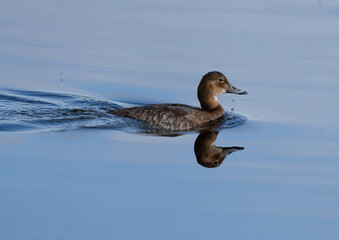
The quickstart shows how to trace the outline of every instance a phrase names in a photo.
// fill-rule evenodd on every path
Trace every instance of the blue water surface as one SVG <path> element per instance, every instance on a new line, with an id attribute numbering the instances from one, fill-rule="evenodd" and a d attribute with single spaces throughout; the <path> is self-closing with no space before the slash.
<path id="1" fill-rule="evenodd" d="M 339 5 L 337 1 L 220 1 L 99 1 L 13 1 L 3 0 L 0 6 L 0 239 L 85 239 L 309 239 L 339 240 L 339 126 L 338 64 L 339 60 Z M 239 146 L 245 149 L 230 154 L 218 168 L 206 168 L 197 162 L 194 147 L 199 135 L 199 131 L 170 134 L 155 134 L 139 122 L 108 116 L 107 109 L 155 103 L 180 103 L 197 106 L 196 89 L 203 74 L 214 69 L 223 72 L 231 83 L 249 93 L 245 96 L 221 95 L 218 99 L 230 117 L 220 127 L 213 148 Z"/>

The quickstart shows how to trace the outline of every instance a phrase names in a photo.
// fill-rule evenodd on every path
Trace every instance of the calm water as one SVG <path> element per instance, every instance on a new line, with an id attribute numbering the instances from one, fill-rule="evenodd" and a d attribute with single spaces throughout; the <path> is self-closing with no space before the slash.
<path id="1" fill-rule="evenodd" d="M 0 13 L 0 239 L 254 239 L 339 239 L 339 233 L 339 107 L 338 63 L 339 59 L 339 3 L 335 1 L 256 1 L 227 2 L 215 0 L 211 2 L 173 1 L 166 3 L 151 1 L 53 2 L 36 0 L 28 2 L 1 1 Z M 249 92 L 246 96 L 223 95 L 218 98 L 228 113 L 218 128 L 203 134 L 198 132 L 147 134 L 155 131 L 137 122 L 107 115 L 106 109 L 155 103 L 181 103 L 197 106 L 196 88 L 203 74 L 212 70 L 223 71 L 233 85 Z M 208 139 L 216 139 L 214 145 L 218 147 L 245 147 L 231 154 L 216 168 L 204 168 L 196 148 Z"/>

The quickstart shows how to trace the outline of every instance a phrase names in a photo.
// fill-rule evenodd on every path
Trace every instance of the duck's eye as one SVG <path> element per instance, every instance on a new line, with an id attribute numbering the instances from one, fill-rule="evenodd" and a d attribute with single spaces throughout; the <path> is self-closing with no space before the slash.
<path id="1" fill-rule="evenodd" d="M 222 82 L 225 81 L 221 78 L 217 80 L 220 82 Z"/>
<path id="2" fill-rule="evenodd" d="M 215 165 L 219 163 L 218 161 L 214 161 L 213 164 Z"/>

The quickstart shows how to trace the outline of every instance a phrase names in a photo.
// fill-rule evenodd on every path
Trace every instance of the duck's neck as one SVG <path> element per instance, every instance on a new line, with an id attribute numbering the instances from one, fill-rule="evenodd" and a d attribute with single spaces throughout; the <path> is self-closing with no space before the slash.
<path id="1" fill-rule="evenodd" d="M 204 110 L 213 110 L 218 108 L 221 107 L 221 106 L 218 101 L 217 97 L 212 95 L 202 94 L 198 93 L 198 98 L 200 102 L 201 108 Z"/>

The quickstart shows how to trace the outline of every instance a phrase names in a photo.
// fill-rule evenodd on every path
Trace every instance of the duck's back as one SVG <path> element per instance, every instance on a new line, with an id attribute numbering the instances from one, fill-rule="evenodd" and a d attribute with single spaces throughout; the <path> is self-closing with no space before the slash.
<path id="1" fill-rule="evenodd" d="M 171 130 L 184 130 L 191 129 L 222 116 L 224 112 L 222 108 L 212 112 L 193 107 L 183 104 L 156 104 L 152 105 L 136 107 L 119 109 L 108 112 L 110 113 L 121 116 L 140 120 L 161 128 Z"/>

